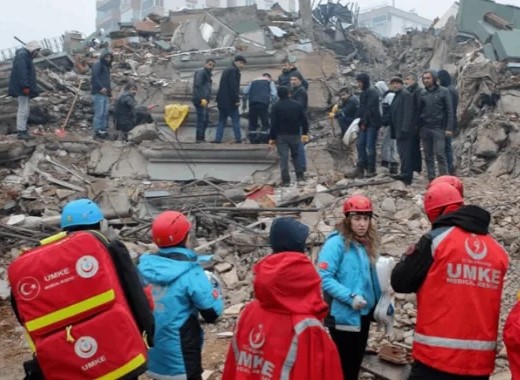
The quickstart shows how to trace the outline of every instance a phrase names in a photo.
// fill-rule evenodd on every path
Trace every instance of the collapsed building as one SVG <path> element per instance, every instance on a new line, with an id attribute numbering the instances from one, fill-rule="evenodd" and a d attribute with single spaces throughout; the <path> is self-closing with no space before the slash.
<path id="1" fill-rule="evenodd" d="M 456 78 L 461 98 L 458 114 L 461 130 L 453 142 L 460 172 L 468 186 L 468 198 L 490 208 L 495 225 L 494 233 L 513 256 L 520 252 L 520 240 L 513 230 L 520 227 L 517 205 L 511 203 L 510 194 L 518 194 L 520 125 L 518 111 L 520 83 L 511 55 L 503 55 L 500 46 L 505 45 L 508 52 L 512 49 L 500 32 L 515 30 L 499 29 L 487 36 L 472 27 L 490 30 L 484 16 L 496 24 L 505 24 L 488 12 L 493 12 L 513 26 L 514 12 L 490 1 L 482 0 L 478 18 L 465 0 L 461 1 L 457 11 L 427 30 L 409 32 L 386 40 L 364 28 L 356 28 L 356 8 L 351 5 L 320 8 L 314 12 L 315 43 L 303 32 L 301 19 L 277 6 L 263 12 L 254 6 L 172 12 L 166 17 L 154 17 L 132 24 L 125 24 L 107 36 L 89 36 L 66 51 L 36 60 L 38 82 L 45 92 L 31 102 L 31 121 L 42 135 L 28 144 L 6 135 L 14 131 L 17 104 L 5 95 L 9 63 L 0 68 L 0 180 L 0 298 L 8 298 L 8 286 L 3 269 L 21 249 L 58 230 L 60 209 L 67 201 L 86 196 L 99 202 L 106 216 L 108 233 L 123 240 L 135 255 L 155 249 L 150 243 L 149 230 L 151 218 L 165 209 L 178 209 L 188 214 L 194 223 L 193 245 L 198 252 L 214 252 L 215 267 L 225 286 L 227 307 L 225 318 L 217 328 L 219 335 L 230 331 L 241 306 L 251 298 L 252 265 L 268 253 L 268 229 L 274 216 L 287 215 L 299 218 L 312 229 L 312 258 L 341 215 L 341 199 L 356 192 L 369 191 L 374 202 L 382 236 L 382 252 L 398 258 L 408 244 L 430 227 L 419 206 L 425 182 L 420 177 L 411 188 L 391 180 L 383 168 L 373 180 L 353 181 L 342 177 L 353 162 L 354 147 L 341 145 L 338 128 L 325 117 L 340 87 L 354 86 L 357 73 L 368 72 L 374 81 L 387 79 L 396 74 L 420 73 L 427 68 L 446 69 Z M 192 76 L 209 56 L 216 59 L 213 81 L 213 94 L 217 89 L 221 73 L 238 52 L 249 60 L 242 73 L 242 86 L 268 71 L 276 78 L 284 58 L 291 58 L 310 83 L 309 102 L 312 141 L 306 148 L 309 159 L 307 186 L 279 189 L 276 153 L 263 145 L 195 144 L 195 114 L 191 101 Z M 116 94 L 129 79 L 139 84 L 138 103 L 159 105 L 154 110 L 155 123 L 136 127 L 129 135 L 129 142 L 117 141 L 97 142 L 90 137 L 91 109 L 89 68 L 97 59 L 104 45 L 114 50 L 112 78 Z M 410 348 L 415 317 L 415 297 L 397 295 L 396 335 L 392 342 Z M 179 128 L 173 131 L 164 120 L 164 107 L 173 103 L 188 107 L 190 111 Z M 510 284 L 503 301 L 505 310 L 513 303 L 518 284 Z M 217 109 L 210 106 L 209 140 L 216 134 Z M 371 336 L 370 347 L 376 349 L 391 342 L 376 332 Z M 499 371 L 508 366 L 502 349 L 497 360 Z M 58 138 L 52 132 L 63 125 L 68 133 L 65 138 Z M 479 174 L 507 183 L 481 183 Z M 248 126 L 244 114 L 240 122 L 245 135 Z M 93 48 L 86 45 L 95 37 L 100 42 Z M 406 355 L 400 359 L 390 355 L 391 360 L 407 363 Z M 478 21 L 473 24 L 466 15 L 467 11 Z M 220 362 L 211 368 L 217 375 Z M 376 372 L 368 363 L 364 369 Z"/>

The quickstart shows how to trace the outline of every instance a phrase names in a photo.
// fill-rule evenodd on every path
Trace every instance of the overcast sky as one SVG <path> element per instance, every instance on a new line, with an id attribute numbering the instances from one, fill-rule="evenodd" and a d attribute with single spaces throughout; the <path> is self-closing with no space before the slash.
<path id="1" fill-rule="evenodd" d="M 19 45 L 12 37 L 16 36 L 25 41 L 61 36 L 67 30 L 78 30 L 88 35 L 95 30 L 95 0 L 0 0 L 0 49 L 13 47 Z M 396 7 L 406 10 L 415 9 L 419 15 L 432 19 L 443 14 L 452 4 L 454 0 L 395 0 Z M 391 4 L 393 0 L 357 0 L 362 8 L 384 4 Z M 496 2 L 515 5 L 520 7 L 520 0 L 500 0 Z"/>

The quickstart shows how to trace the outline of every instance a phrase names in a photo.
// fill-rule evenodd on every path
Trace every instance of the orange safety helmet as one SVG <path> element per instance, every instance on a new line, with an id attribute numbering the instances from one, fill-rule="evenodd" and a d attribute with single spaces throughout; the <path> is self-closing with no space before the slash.
<path id="1" fill-rule="evenodd" d="M 464 194 L 464 187 L 462 182 L 458 177 L 449 175 L 444 175 L 439 177 L 438 177 L 433 180 L 429 183 L 428 188 L 429 188 L 440 183 L 446 183 L 452 186 L 457 189 L 463 198 Z"/>
<path id="2" fill-rule="evenodd" d="M 426 192 L 424 198 L 424 209 L 431 223 L 444 212 L 442 209 L 452 205 L 456 206 L 460 206 L 464 204 L 462 196 L 458 190 L 453 186 L 445 182 L 442 182 L 429 187 Z"/>
<path id="3" fill-rule="evenodd" d="M 185 215 L 177 211 L 166 211 L 156 217 L 152 224 L 151 230 L 153 242 L 160 248 L 175 246 L 183 242 L 188 234 L 192 226 L 190 222 Z"/>
<path id="4" fill-rule="evenodd" d="M 345 215 L 351 212 L 360 213 L 372 213 L 373 211 L 372 203 L 369 198 L 361 195 L 355 195 L 347 199 L 346 199 L 343 205 L 343 211 Z"/>

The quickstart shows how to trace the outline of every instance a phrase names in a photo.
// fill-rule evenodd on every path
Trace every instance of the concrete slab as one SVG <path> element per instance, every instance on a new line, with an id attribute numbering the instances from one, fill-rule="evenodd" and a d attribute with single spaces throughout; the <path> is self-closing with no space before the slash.
<path id="1" fill-rule="evenodd" d="M 139 178 L 148 177 L 148 172 L 147 167 L 148 163 L 145 157 L 139 152 L 137 148 L 125 148 L 122 152 L 119 160 L 112 165 L 111 170 L 110 176 L 113 178 L 128 177 L 135 178 Z"/>
<path id="2" fill-rule="evenodd" d="M 100 148 L 95 149 L 90 156 L 90 160 L 88 164 L 88 173 L 99 176 L 109 176 L 112 166 L 121 158 L 122 151 L 111 144 L 107 142 L 103 144 Z"/>

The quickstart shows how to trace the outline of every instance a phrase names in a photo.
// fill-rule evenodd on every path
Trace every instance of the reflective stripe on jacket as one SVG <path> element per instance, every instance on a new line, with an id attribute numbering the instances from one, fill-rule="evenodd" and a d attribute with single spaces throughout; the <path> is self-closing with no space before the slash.
<path id="1" fill-rule="evenodd" d="M 500 245 L 489 235 L 479 235 L 468 232 L 458 227 L 443 227 L 431 231 L 432 243 L 431 250 L 434 260 L 425 280 L 417 294 L 418 313 L 413 348 L 414 359 L 438 370 L 459 375 L 486 376 L 494 371 L 501 297 L 504 277 L 508 267 L 508 255 Z"/>

